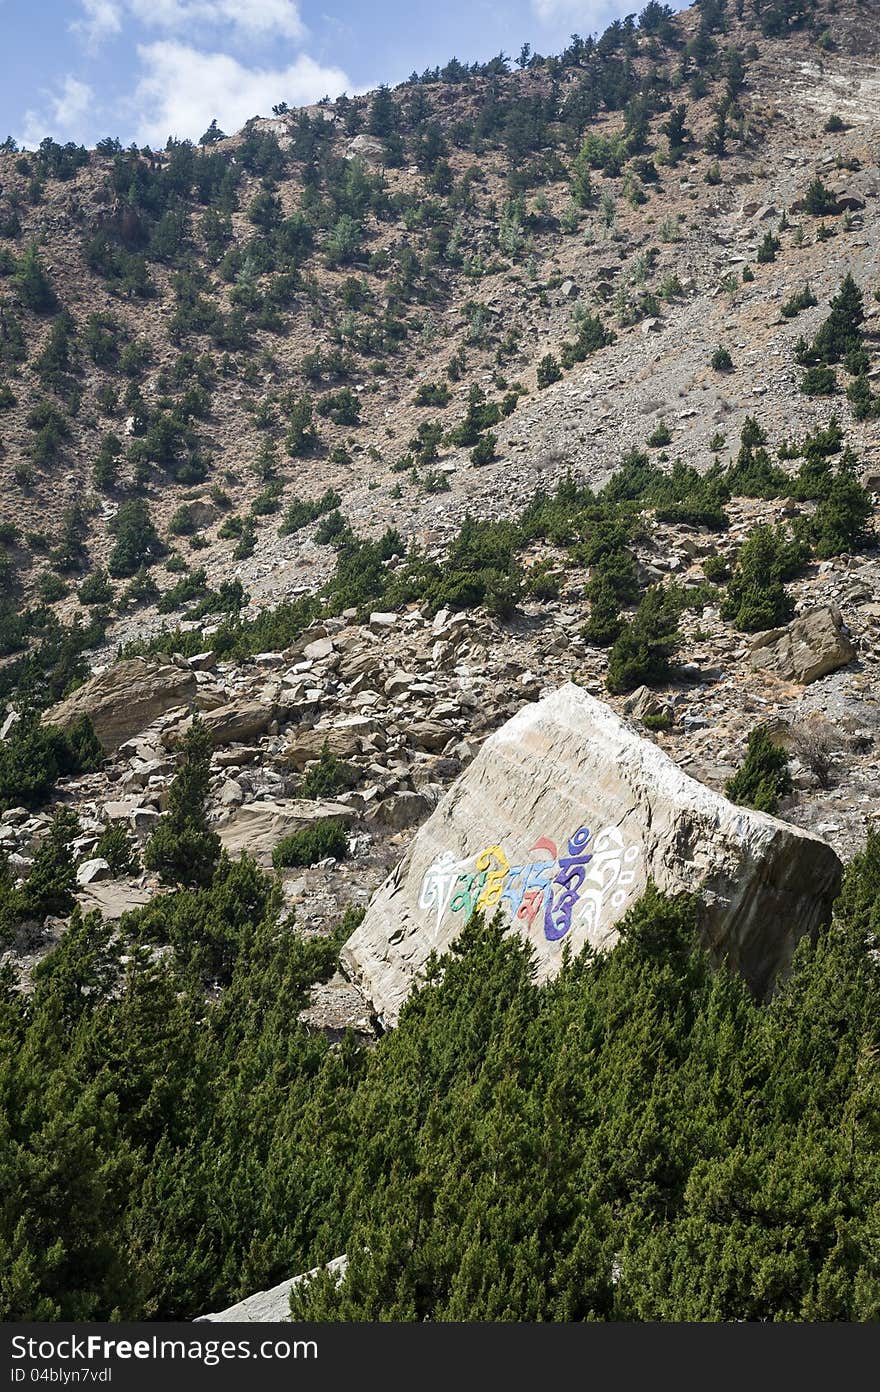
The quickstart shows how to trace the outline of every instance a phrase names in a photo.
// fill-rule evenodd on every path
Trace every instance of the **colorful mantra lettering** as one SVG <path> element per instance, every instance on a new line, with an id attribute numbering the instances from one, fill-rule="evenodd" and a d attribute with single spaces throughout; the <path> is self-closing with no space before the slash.
<path id="1" fill-rule="evenodd" d="M 562 854 L 554 841 L 542 836 L 529 849 L 530 860 L 512 865 L 500 844 L 489 846 L 474 857 L 457 859 L 452 851 L 442 852 L 423 875 L 418 907 L 435 912 L 437 934 L 448 911 L 468 918 L 475 909 L 491 911 L 506 906 L 512 921 L 531 927 L 538 920 L 548 941 L 563 940 L 574 925 L 597 929 L 606 901 L 616 908 L 621 907 L 634 880 L 639 848 L 625 845 L 618 827 L 608 826 L 593 836 L 587 827 L 581 827 L 571 836 Z"/>

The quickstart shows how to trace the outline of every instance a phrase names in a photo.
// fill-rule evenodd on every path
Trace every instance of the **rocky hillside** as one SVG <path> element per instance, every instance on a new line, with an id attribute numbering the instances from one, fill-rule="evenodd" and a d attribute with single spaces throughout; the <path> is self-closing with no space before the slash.
<path id="1" fill-rule="evenodd" d="M 876 663 L 880 658 L 880 572 L 871 528 L 880 468 L 877 440 L 877 142 L 880 102 L 872 58 L 880 37 L 868 5 L 700 5 L 672 19 L 657 5 L 560 55 L 431 70 L 395 90 L 255 119 L 234 138 L 212 128 L 199 147 L 171 142 L 164 152 L 60 146 L 0 153 L 0 424 L 5 590 L 0 623 L 8 785 L 1 833 L 13 873 L 26 876 L 53 814 L 52 800 L 15 777 L 36 708 L 61 725 L 90 715 L 107 758 L 55 770 L 45 786 L 80 816 L 76 845 L 85 900 L 113 913 L 147 900 L 157 885 L 138 859 L 167 800 L 182 723 L 195 704 L 211 731 L 210 818 L 230 847 L 269 856 L 279 836 L 327 813 L 298 795 L 325 746 L 347 769 L 329 801 L 356 823 L 347 863 L 285 880 L 300 923 L 327 929 L 347 904 L 361 905 L 485 736 L 527 701 L 571 679 L 636 716 L 682 767 L 721 791 L 742 760 L 748 734 L 761 724 L 792 756 L 783 812 L 851 856 L 875 818 Z M 127 840 L 134 878 L 119 884 L 97 848 L 115 827 Z M 46 934 L 28 927 L 18 951 L 45 951 Z"/>
<path id="2" fill-rule="evenodd" d="M 253 121 L 238 136 L 155 151 L 120 150 L 109 140 L 95 153 L 45 142 L 36 154 L 0 153 L 0 360 L 3 379 L 0 473 L 12 565 L 25 597 L 42 594 L 60 619 L 75 617 L 77 581 L 112 555 L 121 504 L 143 499 L 169 552 L 144 544 L 114 561 L 111 639 L 150 627 L 150 591 L 126 597 L 124 583 L 143 561 L 163 594 L 185 565 L 211 584 L 237 577 L 257 606 L 304 590 L 326 576 L 330 558 L 309 527 L 278 537 L 279 521 L 293 498 L 315 503 L 332 488 L 357 533 L 395 525 L 405 538 L 442 546 L 467 509 L 504 517 L 564 471 L 596 484 L 664 421 L 671 455 L 704 469 L 716 430 L 734 443 L 746 413 L 758 414 L 774 445 L 837 413 L 859 453 L 871 455 L 871 432 L 846 402 L 802 398 L 793 346 L 815 329 L 846 272 L 852 272 L 874 314 L 876 146 L 880 101 L 872 59 L 878 40 L 867 2 L 719 6 L 713 1 L 670 20 L 650 5 L 642 29 L 615 25 L 601 38 L 512 70 L 498 59 L 474 72 L 455 62 L 395 90 Z M 486 393 L 487 424 L 461 429 L 472 387 Z M 779 310 L 808 283 L 818 304 L 784 319 Z M 709 360 L 719 346 L 730 351 L 733 371 L 713 371 Z M 804 212 L 799 206 L 816 178 L 827 191 Z M 759 250 L 768 232 L 780 245 L 765 258 Z M 59 572 L 70 594 L 57 598 Z"/>
<path id="3" fill-rule="evenodd" d="M 0 1292 L 2 1317 L 192 1316 L 348 1251 L 355 1268 L 386 1252 L 390 1274 L 312 1290 L 302 1308 L 315 1318 L 877 1318 L 873 1283 L 857 1273 L 875 1187 L 850 1200 L 877 1044 L 852 1021 L 878 1018 L 865 944 L 876 894 L 880 661 L 880 167 L 880 21 L 873 0 L 701 0 L 679 16 L 650 0 L 640 15 L 554 55 L 437 67 L 392 90 L 256 117 L 236 136 L 212 126 L 198 146 L 0 149 L 0 1003 L 14 1112 L 7 1169 L 22 1178 L 0 1241 L 13 1275 Z M 542 994 L 513 935 L 467 930 L 448 970 L 377 1044 L 429 954 L 424 877 L 445 853 L 469 862 L 497 830 L 514 859 L 526 856 L 536 816 L 554 852 L 585 828 L 563 819 L 556 781 L 603 826 L 632 820 L 645 853 L 613 920 L 624 945 L 600 971 L 574 970 Z M 653 1247 L 661 1215 L 704 1201 L 723 1242 L 735 1228 L 715 1202 L 730 1181 L 689 1183 L 738 1136 L 757 1177 L 819 1172 L 795 1130 L 815 1102 L 841 1171 L 842 1208 L 824 1208 L 803 1292 L 756 1260 L 730 1295 L 678 1300 Z M 455 1150 L 500 1108 L 491 1154 L 505 1155 L 510 1054 L 532 1067 L 518 1031 L 528 1014 L 542 1061 L 521 1085 L 536 1136 L 559 1135 L 559 1154 L 621 1179 L 588 1194 L 597 1235 L 581 1247 L 583 1176 L 561 1161 L 559 1233 L 548 1227 L 547 1295 L 528 1294 L 535 1194 L 524 1197 L 512 1291 L 478 1272 L 487 1173 L 480 1143 L 469 1171 Z M 716 980 L 692 943 L 696 910 L 650 887 L 717 893 L 716 945 L 764 992 L 801 937 L 828 918 L 841 867 L 849 867 L 828 949 L 796 951 L 791 987 L 770 1010 Z M 403 1297 L 391 1234 L 410 1230 L 410 1159 L 453 1137 L 431 1261 L 446 1273 Z M 717 1030 L 767 1098 L 718 1092 Z M 641 1109 L 662 1074 L 664 1126 L 643 1146 L 628 1080 L 645 1078 Z M 788 1203 L 775 1190 L 753 1200 L 761 1254 L 773 1216 L 788 1243 Z M 45 1171 L 72 1202 L 47 1217 L 28 1175 Z M 437 1259 L 463 1203 L 479 1236 Z M 403 1165 L 389 1118 L 403 1098 L 410 1136 Z M 461 1272 L 489 1295 L 435 1295 Z M 688 1233 L 674 1249 L 688 1290 L 695 1263 Z M 535 924 L 536 946 L 563 959 L 566 944 Z M 692 1094 L 719 1116 L 689 1131 Z M 581 1113 L 568 1102 L 595 1074 L 598 1091 Z M 659 1020 L 668 1031 L 666 1072 L 653 1056 Z M 412 1179 L 417 1228 L 431 1185 Z M 637 1287 L 617 1286 L 629 1242 Z M 539 713 L 565 708 L 548 744 Z M 680 1177 L 667 1174 L 686 1132 Z"/>

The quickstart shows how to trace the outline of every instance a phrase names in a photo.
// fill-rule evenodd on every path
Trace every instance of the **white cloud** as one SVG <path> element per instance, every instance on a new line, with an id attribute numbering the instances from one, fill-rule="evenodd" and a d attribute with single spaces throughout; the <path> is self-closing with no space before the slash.
<path id="1" fill-rule="evenodd" d="M 94 93 L 92 87 L 69 74 L 64 79 L 60 89 L 54 93 L 48 90 L 44 91 L 46 102 L 42 109 L 28 109 L 24 115 L 22 133 L 18 138 L 22 145 L 33 148 L 46 136 L 52 136 L 61 142 L 72 140 L 85 143 L 93 110 Z"/>
<path id="2" fill-rule="evenodd" d="M 107 38 L 119 33 L 122 27 L 122 12 L 117 0 L 81 0 L 84 17 L 70 25 L 73 30 L 83 35 L 89 48 L 94 50 Z"/>
<path id="3" fill-rule="evenodd" d="M 228 134 L 238 130 L 251 116 L 270 113 L 272 105 L 284 99 L 292 106 L 313 103 L 326 93 L 333 96 L 353 87 L 342 69 L 322 66 L 304 54 L 282 69 L 249 68 L 224 52 L 207 53 L 167 39 L 137 48 L 143 71 L 133 95 L 138 143 L 161 147 L 169 135 L 198 139 L 214 117 Z"/>
<path id="4" fill-rule="evenodd" d="M 91 47 L 96 47 L 105 39 L 121 32 L 124 18 L 134 19 L 145 27 L 175 32 L 188 30 L 197 25 L 230 26 L 244 36 L 261 39 L 275 34 L 290 39 L 301 39 L 306 32 L 300 16 L 297 0 L 80 0 L 84 17 L 71 25 L 74 30 L 82 33 Z"/>
<path id="5" fill-rule="evenodd" d="M 577 25 L 584 34 L 594 32 L 607 26 L 613 19 L 621 17 L 626 11 L 618 0 L 532 0 L 532 9 L 537 19 L 544 23 L 569 22 Z M 637 12 L 643 5 L 634 4 L 631 12 Z"/>

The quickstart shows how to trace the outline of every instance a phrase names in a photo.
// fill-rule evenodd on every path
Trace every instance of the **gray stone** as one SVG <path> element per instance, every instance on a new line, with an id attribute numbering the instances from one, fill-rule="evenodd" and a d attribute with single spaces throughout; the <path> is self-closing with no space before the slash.
<path id="1" fill-rule="evenodd" d="M 215 748 L 234 743 L 247 744 L 266 732 L 274 716 L 274 709 L 259 702 L 225 703 L 201 715 L 202 722 L 209 734 Z M 189 727 L 189 722 L 185 722 L 174 732 L 167 732 L 163 742 L 172 745 L 177 742 Z"/>
<path id="2" fill-rule="evenodd" d="M 646 717 L 670 714 L 670 701 L 648 687 L 643 685 L 637 688 L 626 697 L 623 703 L 623 709 L 625 713 L 642 721 Z"/>
<path id="3" fill-rule="evenodd" d="M 536 704 L 527 706 L 491 736 L 415 837 L 405 857 L 375 894 L 364 920 L 343 948 L 342 964 L 386 1024 L 392 1024 L 432 950 L 445 951 L 458 936 L 474 904 L 499 911 L 532 943 L 542 979 L 557 971 L 564 946 L 610 948 L 616 943 L 618 922 L 652 878 L 663 891 L 700 891 L 702 932 L 712 951 L 742 973 L 755 992 L 763 997 L 789 962 L 797 940 L 828 918 L 842 869 L 833 849 L 817 837 L 767 815 L 736 806 L 688 776 L 653 742 L 642 738 L 603 703 L 569 683 Z M 553 894 L 545 905 L 545 881 Z"/>
<path id="4" fill-rule="evenodd" d="M 235 779 L 226 779 L 221 786 L 218 795 L 218 800 L 222 807 L 237 806 L 243 802 L 245 794 L 240 784 Z"/>
<path id="5" fill-rule="evenodd" d="M 402 790 L 384 798 L 366 814 L 365 820 L 368 825 L 381 827 L 391 830 L 400 830 L 412 825 L 421 820 L 433 809 L 434 801 L 427 794 L 406 790 Z"/>
<path id="6" fill-rule="evenodd" d="M 19 712 L 15 710 L 9 710 L 0 725 L 0 741 L 4 741 L 9 735 L 12 730 L 21 720 L 21 716 Z"/>
<path id="7" fill-rule="evenodd" d="M 806 685 L 851 662 L 856 654 L 855 647 L 844 631 L 841 613 L 836 606 L 828 605 L 811 609 L 784 627 L 758 633 L 751 640 L 749 658 L 752 666 L 785 680 Z"/>
<path id="8" fill-rule="evenodd" d="M 370 614 L 369 624 L 370 630 L 374 633 L 383 634 L 397 627 L 398 621 L 398 615 L 394 612 L 375 612 Z"/>
<path id="9" fill-rule="evenodd" d="M 76 883 L 82 888 L 96 881 L 109 878 L 111 871 L 109 863 L 105 858 L 96 857 L 82 862 L 78 867 L 76 873 Z"/>
<path id="10" fill-rule="evenodd" d="M 166 712 L 194 700 L 197 689 L 196 676 L 191 670 L 155 659 L 135 658 L 122 661 L 90 679 L 68 697 L 45 712 L 42 723 L 68 728 L 83 715 L 89 716 L 104 750 L 111 752 Z"/>
<path id="11" fill-rule="evenodd" d="M 225 824 L 217 828 L 221 843 L 233 855 L 245 851 L 253 855 L 270 855 L 275 846 L 282 838 L 318 821 L 330 818 L 346 825 L 352 824 L 356 817 L 354 809 L 340 803 L 305 800 L 273 801 L 265 800 L 241 806 Z"/>
<path id="12" fill-rule="evenodd" d="M 128 882 L 116 880 L 103 880 L 89 884 L 78 894 L 78 903 L 87 911 L 98 909 L 107 921 L 118 921 L 124 914 L 145 906 L 149 903 L 152 896 L 150 890 Z"/>
<path id="13" fill-rule="evenodd" d="M 415 748 L 435 753 L 441 752 L 449 741 L 453 734 L 448 725 L 436 720 L 414 721 L 407 729 L 408 740 Z"/>
<path id="14" fill-rule="evenodd" d="M 132 800 L 111 800 L 104 804 L 103 809 L 104 818 L 109 822 L 126 821 L 131 821 L 134 814 L 138 809 L 138 803 Z"/>
<path id="15" fill-rule="evenodd" d="M 345 760 L 360 752 L 362 740 L 369 731 L 359 729 L 354 726 L 346 728 L 315 728 L 294 733 L 284 753 L 285 762 L 295 770 L 302 771 L 308 763 L 319 758 L 326 741 L 330 753 L 336 757 Z M 372 726 L 375 722 L 365 721 L 365 725 Z"/>
<path id="16" fill-rule="evenodd" d="M 418 683 L 418 678 L 401 670 L 397 670 L 385 681 L 383 689 L 386 696 L 393 700 L 398 700 L 407 696 L 412 688 Z"/>
<path id="17" fill-rule="evenodd" d="M 352 682 L 359 678 L 365 677 L 380 671 L 382 666 L 382 659 L 380 653 L 374 647 L 345 655 L 342 659 L 339 668 L 339 674 L 345 681 Z"/>
<path id="18" fill-rule="evenodd" d="M 305 659 L 313 662 L 323 660 L 330 657 L 334 652 L 334 646 L 332 640 L 326 637 L 316 639 L 305 646 L 303 653 Z"/>
<path id="19" fill-rule="evenodd" d="M 142 842 L 151 835 L 160 817 L 160 813 L 154 808 L 139 806 L 132 810 L 129 820 L 132 827 Z"/>

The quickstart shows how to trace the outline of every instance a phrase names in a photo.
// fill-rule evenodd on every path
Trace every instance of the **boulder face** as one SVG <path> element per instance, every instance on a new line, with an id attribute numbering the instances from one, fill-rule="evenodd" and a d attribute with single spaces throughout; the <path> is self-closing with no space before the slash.
<path id="1" fill-rule="evenodd" d="M 302 772 L 308 763 L 320 758 L 325 742 L 330 754 L 344 761 L 361 752 L 362 739 L 377 726 L 365 719 L 341 728 L 317 728 L 297 732 L 292 738 L 285 753 L 285 759 L 293 769 Z"/>
<path id="2" fill-rule="evenodd" d="M 475 908 L 501 915 L 533 945 L 541 979 L 556 973 L 565 947 L 608 949 L 617 941 L 617 923 L 653 879 L 661 890 L 701 892 L 703 937 L 716 955 L 741 972 L 757 995 L 766 996 L 778 972 L 788 966 L 796 941 L 828 919 L 843 869 L 834 851 L 821 839 L 770 816 L 737 806 L 688 776 L 656 744 L 642 738 L 604 704 L 570 683 L 537 703 L 525 707 L 490 737 L 417 834 L 405 857 L 375 894 L 363 922 L 343 947 L 342 963 L 387 1026 L 396 1022 L 401 1006 L 431 952 L 448 949 Z"/>
<path id="3" fill-rule="evenodd" d="M 109 753 L 171 709 L 188 703 L 195 697 L 197 686 L 194 672 L 156 659 L 133 658 L 118 662 L 104 672 L 92 677 L 68 697 L 45 712 L 42 722 L 67 728 L 83 715 L 89 716 L 101 745 Z"/>
<path id="4" fill-rule="evenodd" d="M 312 1279 L 322 1272 L 333 1272 L 339 1284 L 344 1277 L 347 1266 L 347 1255 L 344 1254 L 329 1261 L 325 1265 L 285 1280 L 268 1290 L 259 1292 L 222 1311 L 196 1316 L 193 1322 L 224 1322 L 239 1323 L 246 1322 L 269 1323 L 284 1322 L 290 1320 L 290 1298 L 292 1290 L 301 1283 Z"/>
<path id="5" fill-rule="evenodd" d="M 778 676 L 783 680 L 808 684 L 849 663 L 856 655 L 855 647 L 844 631 L 841 613 L 835 605 L 813 608 L 784 627 L 757 633 L 751 641 L 749 657 L 752 666 Z"/>
<path id="6" fill-rule="evenodd" d="M 332 819 L 348 826 L 355 820 L 355 811 L 347 805 L 329 801 L 298 800 L 278 801 L 263 800 L 240 807 L 229 820 L 217 828 L 222 846 L 233 855 L 245 852 L 256 857 L 269 856 L 280 840 L 321 820 Z"/>
<path id="7" fill-rule="evenodd" d="M 242 703 L 223 703 L 211 709 L 200 712 L 200 718 L 216 749 L 232 743 L 245 743 L 264 735 L 274 717 L 274 709 L 258 702 L 251 701 Z M 186 734 L 193 722 L 188 717 L 172 730 L 166 731 L 163 737 L 163 744 L 168 748 L 174 748 Z"/>

